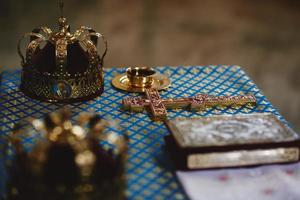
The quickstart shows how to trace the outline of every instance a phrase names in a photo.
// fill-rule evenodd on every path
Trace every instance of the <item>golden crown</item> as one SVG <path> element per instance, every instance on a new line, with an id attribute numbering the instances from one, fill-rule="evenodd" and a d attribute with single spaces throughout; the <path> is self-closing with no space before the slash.
<path id="1" fill-rule="evenodd" d="M 79 199 L 120 199 L 124 198 L 125 184 L 125 176 L 124 172 L 127 154 L 128 138 L 124 135 L 120 134 L 120 128 L 116 123 L 103 120 L 100 116 L 83 113 L 78 116 L 77 123 L 71 122 L 70 117 L 70 112 L 66 109 L 61 111 L 48 114 L 44 119 L 30 119 L 24 120 L 15 126 L 13 133 L 9 137 L 8 146 L 11 146 L 11 154 L 8 154 L 10 162 L 6 164 L 9 176 L 7 188 L 7 195 L 8 199 L 70 199 L 74 200 Z M 35 142 L 27 143 L 29 138 L 36 138 Z"/>
<path id="2" fill-rule="evenodd" d="M 71 35 L 70 28 L 65 17 L 63 17 L 63 3 L 60 1 L 61 15 L 59 19 L 59 29 L 56 33 L 46 27 L 35 28 L 31 33 L 27 33 L 19 40 L 18 47 L 18 52 L 21 58 L 22 70 L 21 84 L 20 88 L 23 93 L 28 96 L 37 99 L 50 102 L 71 102 L 91 99 L 102 94 L 104 85 L 103 68 L 103 60 L 107 51 L 107 42 L 103 36 L 99 33 L 90 28 L 83 26 L 77 30 Z M 24 57 L 21 51 L 21 42 L 26 38 L 31 39 L 26 49 L 26 57 Z M 102 56 L 98 55 L 97 44 L 100 37 L 104 43 L 105 49 Z"/>

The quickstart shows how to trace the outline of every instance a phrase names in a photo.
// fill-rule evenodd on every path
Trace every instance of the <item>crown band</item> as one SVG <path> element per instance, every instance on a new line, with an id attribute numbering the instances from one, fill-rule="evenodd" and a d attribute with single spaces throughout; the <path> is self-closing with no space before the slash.
<path id="1" fill-rule="evenodd" d="M 44 101 L 51 102 L 62 102 L 60 103 L 74 102 L 92 99 L 102 94 L 103 90 L 103 72 L 101 68 L 85 72 L 84 74 L 77 74 L 75 75 L 65 74 L 62 79 L 51 74 L 38 72 L 33 69 L 28 69 L 23 69 L 21 80 L 21 84 L 20 88 L 23 93 L 28 96 L 32 98 L 37 99 Z"/>

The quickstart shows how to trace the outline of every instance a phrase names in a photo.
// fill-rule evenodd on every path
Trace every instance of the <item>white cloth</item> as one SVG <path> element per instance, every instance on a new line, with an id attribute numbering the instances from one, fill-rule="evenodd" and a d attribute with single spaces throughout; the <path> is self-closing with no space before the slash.
<path id="1" fill-rule="evenodd" d="M 282 165 L 276 165 L 259 167 L 255 168 L 233 169 L 208 170 L 188 172 L 176 171 L 177 175 L 186 193 L 191 200 L 300 200 L 300 164 Z"/>

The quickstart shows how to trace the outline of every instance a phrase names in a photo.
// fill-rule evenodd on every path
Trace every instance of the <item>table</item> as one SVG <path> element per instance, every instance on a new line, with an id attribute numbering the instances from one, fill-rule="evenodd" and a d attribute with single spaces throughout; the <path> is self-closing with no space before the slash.
<path id="1" fill-rule="evenodd" d="M 147 112 L 139 113 L 130 113 L 122 111 L 121 106 L 121 100 L 129 95 L 138 96 L 141 94 L 130 94 L 116 89 L 111 86 L 111 81 L 114 76 L 120 73 L 124 73 L 125 68 L 105 68 L 105 89 L 103 95 L 91 101 L 69 104 L 74 116 L 83 111 L 90 111 L 95 112 L 101 115 L 106 119 L 117 119 L 121 126 L 125 127 L 128 133 L 130 139 L 129 150 L 129 155 L 126 172 L 128 184 L 126 193 L 129 199 L 185 199 L 187 198 L 176 178 L 173 166 L 165 150 L 164 145 L 163 137 L 168 134 L 167 130 L 163 123 L 151 121 Z M 168 114 L 169 119 L 180 117 L 198 117 L 212 115 L 229 114 L 231 115 L 252 113 L 256 112 L 261 113 L 263 112 L 274 113 L 280 120 L 285 121 L 253 82 L 239 66 L 231 66 L 220 65 L 216 66 L 183 66 L 173 67 L 165 66 L 156 68 L 160 73 L 167 74 L 170 78 L 172 82 L 172 86 L 167 90 L 160 93 L 162 98 L 169 98 L 193 96 L 197 93 L 207 93 L 213 95 L 237 95 L 251 93 L 255 95 L 257 99 L 257 106 L 253 107 L 245 106 L 237 108 L 226 107 L 224 108 L 210 108 L 204 111 L 169 110 Z M 64 104 L 54 104 L 42 102 L 28 98 L 21 93 L 18 88 L 20 83 L 20 70 L 15 71 L 5 71 L 1 73 L 0 98 L 0 135 L 1 137 L 0 144 L 5 142 L 5 135 L 9 134 L 13 124 L 23 118 L 30 117 L 41 118 L 46 113 L 62 108 Z M 25 145 L 32 145 L 36 138 L 30 138 L 25 141 Z M 4 176 L 5 171 L 0 169 L 0 177 Z M 0 163 L 3 163 L 3 159 L 0 155 Z M 3 180 L 0 187 L 3 188 Z"/>

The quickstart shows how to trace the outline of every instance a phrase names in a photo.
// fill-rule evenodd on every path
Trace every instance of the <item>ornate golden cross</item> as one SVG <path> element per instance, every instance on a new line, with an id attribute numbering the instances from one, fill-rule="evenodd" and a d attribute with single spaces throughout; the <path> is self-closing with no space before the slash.
<path id="1" fill-rule="evenodd" d="M 159 94 L 157 90 L 153 89 L 145 89 L 146 98 L 136 97 L 130 97 L 123 99 L 122 103 L 124 109 L 135 112 L 139 112 L 143 111 L 147 107 L 149 107 L 154 119 L 154 120 L 158 121 L 166 119 L 167 115 L 167 108 L 171 109 L 182 108 L 189 108 L 193 110 L 203 110 L 208 107 L 217 106 L 240 106 L 248 104 L 256 105 L 256 99 L 254 95 L 248 94 L 250 95 L 234 96 L 212 96 L 205 94 L 198 94 L 194 97 L 187 98 L 167 99 L 161 99 Z"/>

